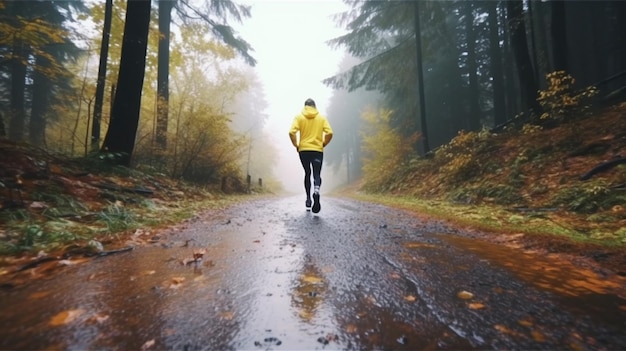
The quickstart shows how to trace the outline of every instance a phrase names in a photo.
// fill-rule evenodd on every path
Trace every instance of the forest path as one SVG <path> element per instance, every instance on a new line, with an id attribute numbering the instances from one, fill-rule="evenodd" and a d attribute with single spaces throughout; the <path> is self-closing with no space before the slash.
<path id="1" fill-rule="evenodd" d="M 305 211 L 302 196 L 262 199 L 236 205 L 219 212 L 203 213 L 192 220 L 158 234 L 159 242 L 127 252 L 67 267 L 59 274 L 0 292 L 0 349 L 81 350 L 85 349 L 254 350 L 371 349 L 401 350 L 530 349 L 616 350 L 626 345 L 626 283 L 620 278 L 608 278 L 548 257 L 471 239 L 440 223 L 421 219 L 406 211 L 342 198 L 323 197 L 320 214 Z M 203 261 L 190 262 L 195 254 L 203 253 Z"/>

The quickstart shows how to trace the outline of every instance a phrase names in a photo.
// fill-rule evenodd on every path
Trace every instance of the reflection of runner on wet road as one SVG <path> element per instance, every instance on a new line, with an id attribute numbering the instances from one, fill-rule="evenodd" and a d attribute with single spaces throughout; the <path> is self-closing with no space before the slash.
<path id="1" fill-rule="evenodd" d="M 313 100 L 309 98 L 305 101 L 303 110 L 293 120 L 289 133 L 290 140 L 299 153 L 300 160 L 304 169 L 304 184 L 306 195 L 305 205 L 307 209 L 312 207 L 313 213 L 318 213 L 321 209 L 320 199 L 321 173 L 323 158 L 323 149 L 331 140 L 333 136 L 333 131 L 326 117 L 319 113 Z M 311 176 L 313 176 L 313 203 L 311 200 Z"/>

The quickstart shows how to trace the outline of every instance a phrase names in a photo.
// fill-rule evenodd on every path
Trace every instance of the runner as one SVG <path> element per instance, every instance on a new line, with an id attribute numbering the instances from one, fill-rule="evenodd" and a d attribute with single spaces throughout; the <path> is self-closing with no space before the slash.
<path id="1" fill-rule="evenodd" d="M 321 209 L 320 199 L 321 173 L 323 158 L 323 149 L 331 140 L 333 136 L 333 131 L 326 117 L 319 113 L 313 100 L 309 98 L 305 101 L 303 110 L 293 120 L 289 134 L 292 143 L 299 153 L 300 160 L 304 169 L 304 185 L 306 193 L 306 200 L 305 204 L 307 211 L 310 207 L 313 213 L 318 213 Z M 311 200 L 311 174 L 313 177 L 313 203 Z M 296 136 L 299 132 L 299 138 Z"/>

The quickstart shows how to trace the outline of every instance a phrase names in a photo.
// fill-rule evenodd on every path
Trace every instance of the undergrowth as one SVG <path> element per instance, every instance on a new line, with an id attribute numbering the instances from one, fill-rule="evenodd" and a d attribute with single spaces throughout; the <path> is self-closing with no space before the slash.
<path id="1" fill-rule="evenodd" d="M 480 131 L 462 131 L 448 143 L 437 148 L 430 157 L 424 157 L 379 168 L 374 182 L 365 172 L 363 190 L 382 196 L 400 197 L 423 210 L 433 210 L 444 217 L 452 213 L 456 222 L 469 220 L 476 224 L 511 231 L 524 231 L 569 237 L 578 240 L 602 243 L 608 245 L 623 245 L 626 241 L 626 165 L 620 165 L 595 173 L 587 180 L 581 180 L 581 176 L 600 164 L 626 154 L 626 120 L 622 117 L 626 111 L 626 103 L 603 108 L 592 108 L 591 99 L 598 93 L 593 86 L 580 91 L 574 91 L 572 78 L 564 72 L 555 72 L 547 76 L 548 88 L 538 95 L 545 112 L 535 122 L 523 125 L 519 128 L 511 127 L 497 133 L 484 129 Z M 464 206 L 462 211 L 428 205 L 431 200 L 444 204 Z M 469 208 L 482 209 L 469 215 L 462 212 Z"/>
<path id="2" fill-rule="evenodd" d="M 17 148 L 12 144 L 0 144 L 1 151 L 12 158 L 7 161 L 12 168 L 34 170 L 20 181 L 20 188 L 16 190 L 0 187 L 0 256 L 28 254 L 61 252 L 67 247 L 84 246 L 94 243 L 104 243 L 109 248 L 124 246 L 129 235 L 137 229 L 153 228 L 180 222 L 203 210 L 215 209 L 238 200 L 238 196 L 221 193 L 216 187 L 187 184 L 158 173 L 122 167 L 113 167 L 105 161 L 90 157 L 83 159 L 65 159 L 44 154 L 35 155 L 26 147 Z"/>

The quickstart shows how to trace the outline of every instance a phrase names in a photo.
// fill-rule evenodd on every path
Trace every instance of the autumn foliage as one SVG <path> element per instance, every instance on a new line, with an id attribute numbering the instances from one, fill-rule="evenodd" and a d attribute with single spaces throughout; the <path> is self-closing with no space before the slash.
<path id="1" fill-rule="evenodd" d="M 361 115 L 363 121 L 362 134 L 363 172 L 363 176 L 366 188 L 372 190 L 381 189 L 385 189 L 387 184 L 391 184 L 400 179 L 398 171 L 405 167 L 414 155 L 413 146 L 418 136 L 403 137 L 395 130 L 390 126 L 390 118 L 393 111 L 385 110 L 376 111 L 372 110 L 368 110 Z"/>

